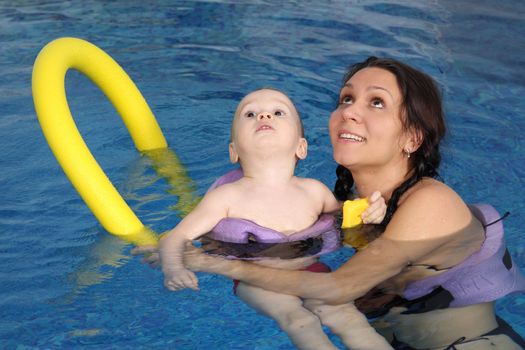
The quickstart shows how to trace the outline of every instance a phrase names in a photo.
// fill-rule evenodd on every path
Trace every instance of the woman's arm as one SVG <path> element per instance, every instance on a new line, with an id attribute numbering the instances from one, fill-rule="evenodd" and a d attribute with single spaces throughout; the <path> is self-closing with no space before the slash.
<path id="1" fill-rule="evenodd" d="M 281 293 L 294 295 L 310 299 L 318 299 L 330 304 L 340 304 L 356 299 L 381 282 L 399 273 L 407 263 L 406 255 L 399 250 L 395 242 L 380 238 L 373 242 L 363 251 L 356 254 L 335 271 L 330 273 L 316 273 L 305 271 L 276 269 L 238 260 L 228 260 L 207 255 L 194 248 L 187 250 L 184 258 L 186 266 L 192 270 L 218 274 L 266 289 Z"/>
<path id="2" fill-rule="evenodd" d="M 269 290 L 299 296 L 303 298 L 319 299 L 330 304 L 339 304 L 355 300 L 380 283 L 398 274 L 407 266 L 430 254 L 452 238 L 455 233 L 467 226 L 471 218 L 470 213 L 464 204 L 454 192 L 443 185 L 432 186 L 432 182 L 431 186 L 421 185 L 404 198 L 383 236 L 377 239 L 366 248 L 353 256 L 338 269 L 331 273 L 315 273 L 304 271 L 279 270 L 236 260 L 226 260 L 192 252 L 185 254 L 185 264 L 192 270 L 219 274 Z"/>

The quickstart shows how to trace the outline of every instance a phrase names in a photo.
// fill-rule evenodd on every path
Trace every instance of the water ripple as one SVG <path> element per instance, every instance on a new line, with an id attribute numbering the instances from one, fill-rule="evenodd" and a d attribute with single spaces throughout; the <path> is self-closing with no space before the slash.
<path id="1" fill-rule="evenodd" d="M 521 237 L 525 219 L 521 188 L 525 187 L 524 98 L 525 55 L 518 39 L 524 37 L 523 3 L 514 1 L 503 2 L 479 1 L 474 8 L 469 1 L 387 2 L 381 0 L 320 2 L 312 0 L 283 2 L 276 0 L 236 1 L 156 1 L 154 6 L 144 1 L 110 2 L 91 0 L 76 2 L 25 0 L 0 4 L 0 102 L 3 112 L 0 118 L 0 193 L 0 252 L 4 260 L 0 270 L 0 338 L 5 348 L 135 348 L 166 349 L 222 348 L 226 349 L 269 348 L 292 349 L 291 343 L 273 322 L 258 315 L 231 295 L 231 282 L 222 277 L 200 274 L 202 292 L 169 293 L 163 289 L 161 272 L 149 269 L 129 254 L 130 246 L 107 233 L 97 222 L 64 175 L 46 143 L 35 116 L 31 92 L 31 72 L 35 57 L 46 42 L 61 36 L 82 37 L 100 46 L 119 62 L 137 84 L 156 115 L 170 145 L 180 159 L 182 169 L 194 183 L 188 195 L 194 199 L 203 194 L 216 177 L 233 168 L 227 156 L 231 120 L 238 101 L 250 90 L 271 85 L 289 93 L 303 116 L 310 148 L 309 158 L 299 163 L 298 175 L 316 177 L 332 187 L 335 167 L 327 134 L 327 120 L 334 106 L 343 71 L 349 64 L 371 55 L 395 57 L 414 65 L 435 77 L 443 88 L 450 132 L 443 149 L 444 159 L 441 174 L 468 202 L 489 202 L 513 213 L 505 223 L 510 253 L 522 269 L 525 253 Z M 182 217 L 180 196 L 165 177 L 157 174 L 149 157 L 137 153 L 127 132 L 104 94 L 80 73 L 72 71 L 66 76 L 67 99 L 80 132 L 111 180 L 143 222 L 159 232 L 171 229 Z M 524 299 L 519 295 L 498 301 L 498 312 L 524 335 Z M 342 251 L 329 260 L 335 266 L 348 257 Z"/>

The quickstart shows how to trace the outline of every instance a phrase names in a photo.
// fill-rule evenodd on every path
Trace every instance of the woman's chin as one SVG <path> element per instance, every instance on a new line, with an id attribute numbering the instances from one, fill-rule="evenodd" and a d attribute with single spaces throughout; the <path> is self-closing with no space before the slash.
<path id="1" fill-rule="evenodd" d="M 336 163 L 350 170 L 359 164 L 359 160 L 354 157 L 349 157 L 348 154 L 337 154 L 334 152 L 333 156 Z"/>

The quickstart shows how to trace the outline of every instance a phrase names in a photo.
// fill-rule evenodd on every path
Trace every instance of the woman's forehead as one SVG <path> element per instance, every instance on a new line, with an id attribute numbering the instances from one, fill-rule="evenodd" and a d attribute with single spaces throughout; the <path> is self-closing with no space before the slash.
<path id="1" fill-rule="evenodd" d="M 368 67 L 358 71 L 351 77 L 345 82 L 345 86 L 351 87 L 357 84 L 375 86 L 392 89 L 398 89 L 398 84 L 397 77 L 391 72 L 385 69 L 377 67 Z"/>

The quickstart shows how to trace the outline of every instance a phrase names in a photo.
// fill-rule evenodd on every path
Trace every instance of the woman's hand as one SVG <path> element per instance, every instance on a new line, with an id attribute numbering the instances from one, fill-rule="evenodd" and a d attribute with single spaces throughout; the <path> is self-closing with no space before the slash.
<path id="1" fill-rule="evenodd" d="M 199 271 L 213 272 L 216 266 L 227 263 L 228 261 L 222 258 L 212 256 L 205 254 L 203 250 L 194 246 L 190 243 L 185 245 L 184 262 L 185 267 L 194 272 Z M 157 269 L 161 267 L 161 260 L 158 246 L 153 246 L 139 246 L 131 250 L 131 254 L 135 256 L 143 255 L 142 262 L 147 264 L 151 267 Z"/>
<path id="2" fill-rule="evenodd" d="M 189 269 L 196 272 L 201 271 L 213 273 L 217 273 L 221 271 L 221 266 L 227 268 L 226 266 L 230 261 L 220 257 L 214 256 L 204 253 L 203 249 L 195 247 L 191 244 L 187 244 L 185 249 L 184 256 L 184 265 Z"/>
<path id="3" fill-rule="evenodd" d="M 131 255 L 143 255 L 142 262 L 147 264 L 151 267 L 156 269 L 160 268 L 161 264 L 160 255 L 158 246 L 148 245 L 150 246 L 138 246 L 131 250 Z"/>

